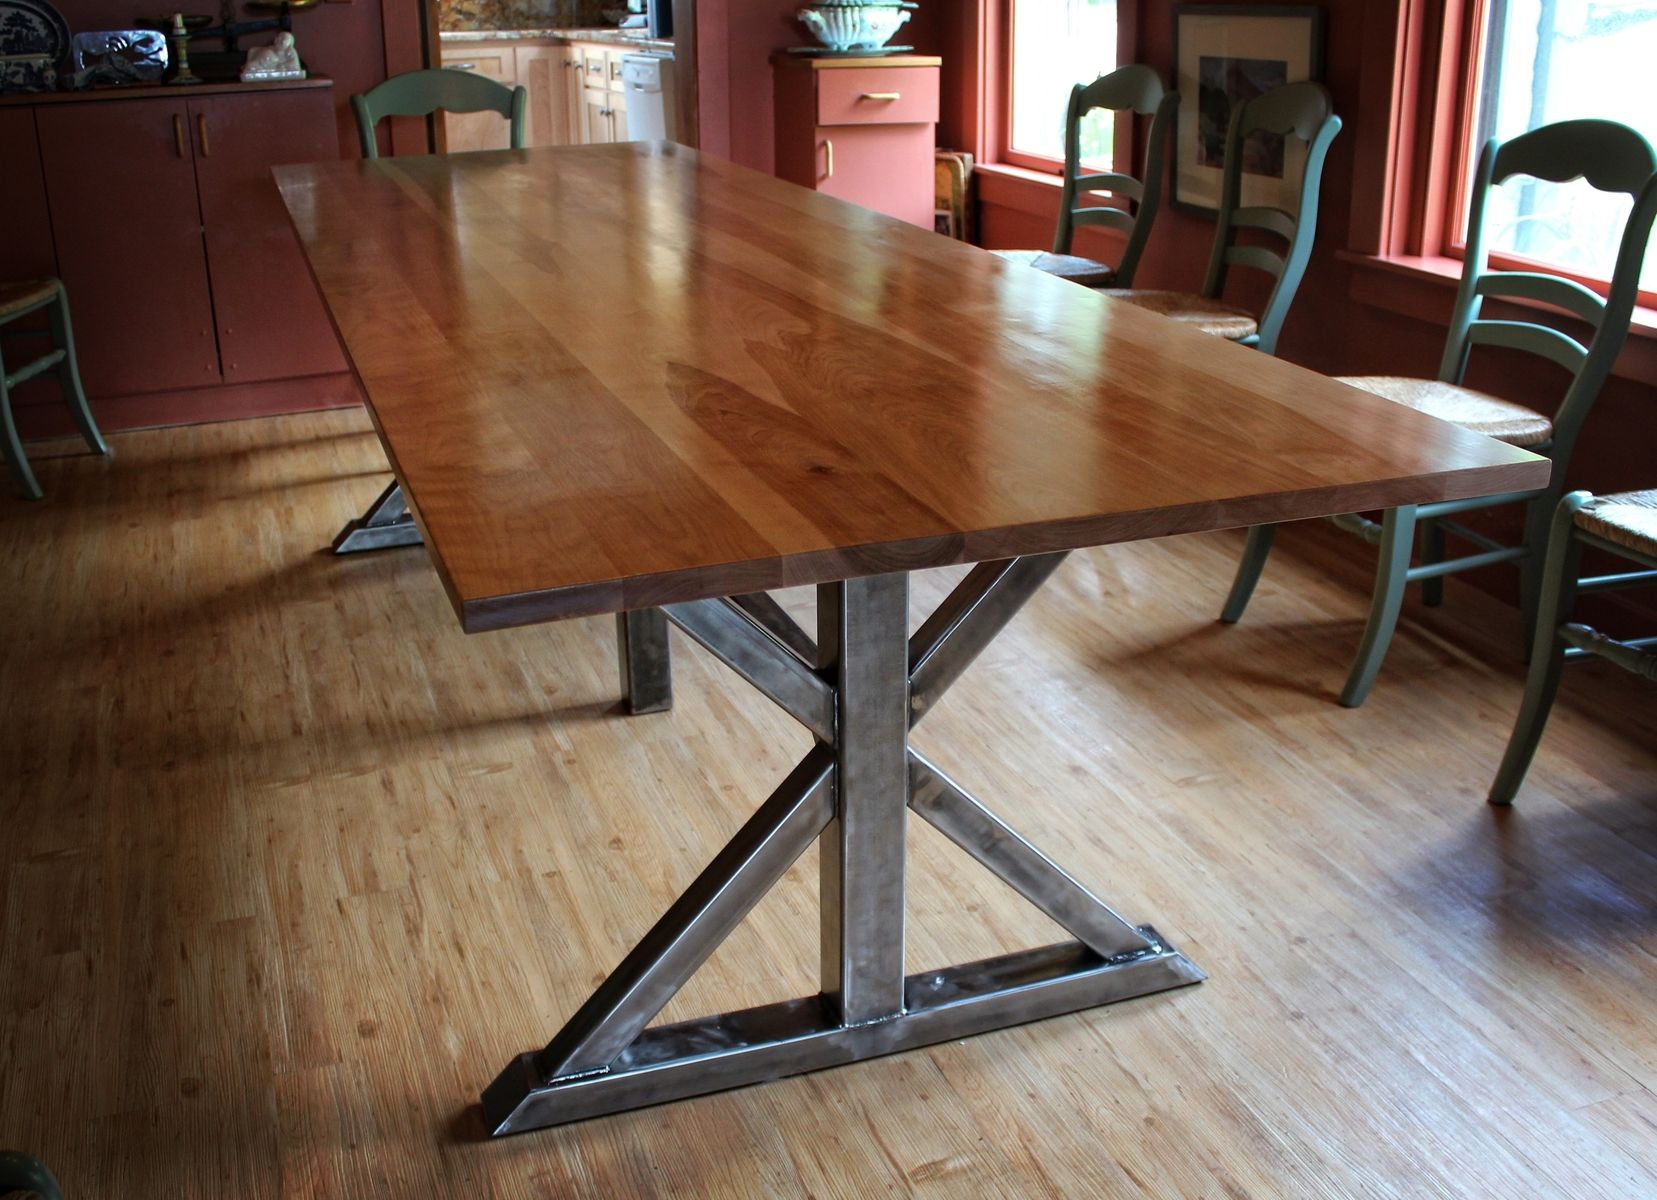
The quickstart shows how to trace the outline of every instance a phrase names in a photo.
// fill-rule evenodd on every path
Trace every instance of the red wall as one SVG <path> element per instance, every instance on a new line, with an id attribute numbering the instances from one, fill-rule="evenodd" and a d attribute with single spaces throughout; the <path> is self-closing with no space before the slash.
<path id="1" fill-rule="evenodd" d="M 355 156 L 357 141 L 349 106 L 349 95 L 366 90 L 387 77 L 381 0 L 351 0 L 347 3 L 326 3 L 293 14 L 293 30 L 302 58 L 311 72 L 332 77 L 342 156 Z M 135 13 L 168 9 L 167 4 L 145 4 L 138 0 L 55 0 L 73 33 L 131 27 Z M 212 0 L 185 7 L 198 12 L 217 12 L 218 4 Z M 270 42 L 272 34 L 260 34 L 244 40 L 243 47 Z M 241 3 L 237 3 L 238 20 L 258 19 L 266 14 L 255 11 L 243 12 Z M 417 9 L 410 23 L 418 24 Z"/>

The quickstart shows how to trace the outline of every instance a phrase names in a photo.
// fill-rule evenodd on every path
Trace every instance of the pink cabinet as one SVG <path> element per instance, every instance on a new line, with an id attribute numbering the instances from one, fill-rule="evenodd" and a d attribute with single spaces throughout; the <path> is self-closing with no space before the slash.
<path id="1" fill-rule="evenodd" d="M 35 113 L 60 275 L 69 289 L 82 380 L 91 396 L 203 386 L 221 380 L 185 99 L 177 98 L 40 106 Z"/>
<path id="2" fill-rule="evenodd" d="M 779 177 L 928 228 L 933 226 L 935 129 L 939 105 L 939 58 L 923 56 L 895 56 L 880 58 L 820 58 L 778 54 L 775 59 L 775 164 Z"/>
<path id="3" fill-rule="evenodd" d="M 0 213 L 0 278 L 57 272 L 69 288 L 81 372 L 89 395 L 101 399 L 343 373 L 347 366 L 270 174 L 273 165 L 338 157 L 331 87 L 314 79 L 299 85 L 216 85 L 8 97 L 0 109 Z M 241 415 L 246 389 L 222 388 L 222 396 L 189 407 L 219 418 Z"/>
<path id="4" fill-rule="evenodd" d="M 338 155 L 330 93 L 319 90 L 226 95 L 189 101 L 195 145 L 196 169 L 222 375 L 226 382 L 247 382 L 344 371 L 347 365 L 270 173 L 272 165 L 330 160 Z"/>

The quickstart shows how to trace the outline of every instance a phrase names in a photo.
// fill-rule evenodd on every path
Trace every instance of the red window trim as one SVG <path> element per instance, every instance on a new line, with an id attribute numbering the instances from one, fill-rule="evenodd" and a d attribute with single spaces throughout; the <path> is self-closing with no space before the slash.
<path id="1" fill-rule="evenodd" d="M 1465 251 L 1463 226 L 1470 201 L 1469 187 L 1475 156 L 1476 112 L 1484 65 L 1481 40 L 1488 0 L 1400 0 L 1391 37 L 1396 50 L 1389 74 L 1373 71 L 1362 81 L 1364 108 L 1390 113 L 1383 154 L 1385 184 L 1377 200 L 1356 189 L 1352 212 L 1352 251 L 1381 258 L 1460 260 Z M 1510 255 L 1491 254 L 1491 263 L 1500 269 L 1527 270 L 1540 266 L 1604 293 L 1609 282 Z M 1640 291 L 1638 304 L 1657 309 L 1657 292 Z M 1389 19 L 1384 6 L 1376 6 L 1376 21 Z"/>

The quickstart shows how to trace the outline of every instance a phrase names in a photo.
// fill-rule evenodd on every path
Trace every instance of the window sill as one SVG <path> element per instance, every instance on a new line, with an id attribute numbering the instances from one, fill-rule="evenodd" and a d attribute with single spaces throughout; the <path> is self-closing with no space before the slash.
<path id="1" fill-rule="evenodd" d="M 1353 267 L 1348 294 L 1360 303 L 1447 327 L 1462 269 L 1461 261 L 1443 256 L 1377 256 L 1341 249 L 1336 258 Z M 1632 316 L 1630 335 L 1611 373 L 1615 376 L 1657 386 L 1657 309 L 1637 307 Z M 1538 303 L 1512 300 L 1511 305 L 1552 313 L 1559 311 Z"/>
<path id="2" fill-rule="evenodd" d="M 1058 194 L 1062 185 L 1060 175 L 1003 163 L 981 163 L 974 166 L 979 202 L 992 204 L 1044 217 L 1051 217 L 1058 202 Z"/>

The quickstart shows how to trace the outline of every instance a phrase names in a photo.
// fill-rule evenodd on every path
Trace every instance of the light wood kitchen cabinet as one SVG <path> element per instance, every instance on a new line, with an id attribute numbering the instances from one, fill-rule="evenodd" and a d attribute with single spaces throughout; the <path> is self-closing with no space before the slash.
<path id="1" fill-rule="evenodd" d="M 526 144 L 559 146 L 580 143 L 579 103 L 580 55 L 573 48 L 562 45 L 537 45 L 518 45 L 514 51 L 517 83 L 525 87 L 528 94 Z"/>
<path id="2" fill-rule="evenodd" d="M 445 67 L 471 70 L 509 86 L 523 85 L 527 92 L 526 146 L 548 146 L 618 142 L 628 140 L 627 99 L 623 77 L 623 59 L 647 51 L 643 48 L 542 39 L 445 42 L 440 56 Z M 447 152 L 504 148 L 510 143 L 507 123 L 494 114 L 442 114 Z"/>
<path id="3" fill-rule="evenodd" d="M 583 96 L 582 122 L 583 144 L 602 144 L 628 140 L 626 109 L 626 93 L 620 90 L 585 88 Z"/>
<path id="4" fill-rule="evenodd" d="M 443 113 L 444 148 L 448 153 L 507 148 L 510 142 L 508 123 L 496 113 Z M 478 74 L 509 87 L 519 82 L 516 57 L 513 45 L 500 43 L 473 43 L 462 47 L 442 50 L 441 61 L 444 68 Z"/>

